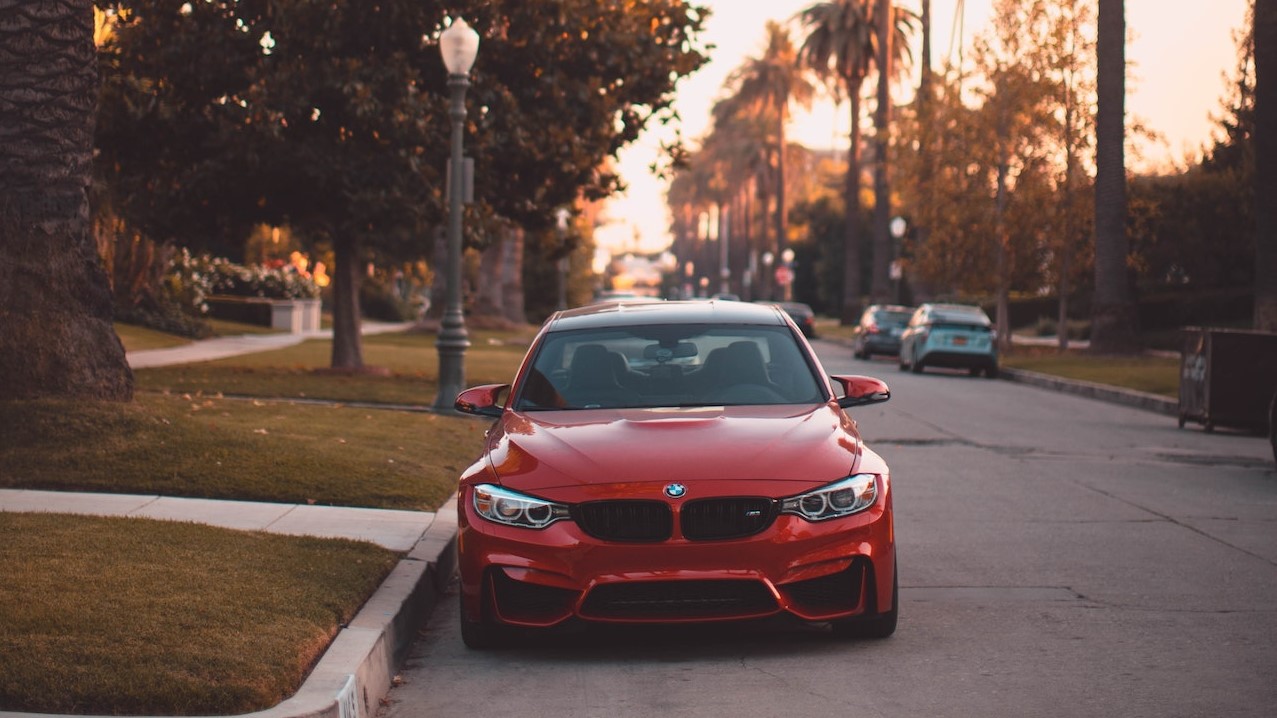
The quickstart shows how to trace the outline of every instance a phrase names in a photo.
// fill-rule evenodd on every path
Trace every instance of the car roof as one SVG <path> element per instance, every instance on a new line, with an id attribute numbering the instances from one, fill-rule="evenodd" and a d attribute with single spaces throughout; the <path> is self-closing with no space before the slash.
<path id="1" fill-rule="evenodd" d="M 788 311 L 812 311 L 810 306 L 805 303 L 789 301 L 756 300 L 754 303 L 768 306 L 777 306 Z"/>
<path id="2" fill-rule="evenodd" d="M 870 306 L 867 310 L 877 312 L 882 311 L 904 313 L 912 313 L 915 309 L 914 307 L 902 305 L 880 304 Z"/>
<path id="3" fill-rule="evenodd" d="M 700 324 L 721 325 L 725 324 L 786 326 L 787 322 L 783 312 L 776 307 L 735 301 L 712 300 L 706 301 L 628 301 L 605 302 L 559 312 L 548 319 L 546 331 L 557 331 L 624 326 L 635 326 L 659 324 Z"/>

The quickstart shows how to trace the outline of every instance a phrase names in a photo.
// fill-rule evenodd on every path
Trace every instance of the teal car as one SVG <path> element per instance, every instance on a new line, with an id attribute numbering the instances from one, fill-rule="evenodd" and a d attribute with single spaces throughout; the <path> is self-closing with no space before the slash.
<path id="1" fill-rule="evenodd" d="M 919 306 L 914 312 L 902 336 L 899 357 L 900 369 L 921 373 L 925 367 L 942 367 L 967 369 L 973 377 L 983 372 L 988 378 L 995 378 L 998 374 L 997 336 L 988 315 L 978 306 L 954 304 L 927 303 Z"/>

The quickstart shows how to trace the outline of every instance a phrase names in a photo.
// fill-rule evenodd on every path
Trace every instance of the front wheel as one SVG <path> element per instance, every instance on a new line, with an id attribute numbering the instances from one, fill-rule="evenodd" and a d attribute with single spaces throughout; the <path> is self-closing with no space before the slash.
<path id="1" fill-rule="evenodd" d="M 990 379 L 994 379 L 998 378 L 999 374 L 999 369 L 997 365 L 992 365 L 985 368 L 985 376 Z"/>
<path id="2" fill-rule="evenodd" d="M 899 609 L 898 570 L 893 570 L 893 580 L 891 608 L 885 613 L 877 614 L 870 617 L 857 617 L 832 621 L 831 626 L 834 635 L 841 638 L 851 638 L 882 639 L 891 636 L 897 629 Z"/>
<path id="3" fill-rule="evenodd" d="M 466 647 L 473 650 L 485 650 L 499 648 L 505 645 L 508 640 L 508 634 L 507 629 L 482 620 L 474 621 L 467 618 L 463 598 L 461 599 L 459 618 L 462 640 Z"/>

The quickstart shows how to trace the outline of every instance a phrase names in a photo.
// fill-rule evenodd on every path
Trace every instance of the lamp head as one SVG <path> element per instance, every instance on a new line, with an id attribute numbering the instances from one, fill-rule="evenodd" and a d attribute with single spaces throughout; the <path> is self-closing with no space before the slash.
<path id="1" fill-rule="evenodd" d="M 896 239 L 900 239 L 904 237 L 907 227 L 907 222 L 903 217 L 897 216 L 892 219 L 889 226 L 891 235 Z"/>
<path id="2" fill-rule="evenodd" d="M 453 75 L 465 75 L 470 72 L 476 57 L 480 39 L 478 33 L 471 28 L 463 19 L 458 18 L 440 35 L 440 51 L 445 65 L 449 73 Z"/>

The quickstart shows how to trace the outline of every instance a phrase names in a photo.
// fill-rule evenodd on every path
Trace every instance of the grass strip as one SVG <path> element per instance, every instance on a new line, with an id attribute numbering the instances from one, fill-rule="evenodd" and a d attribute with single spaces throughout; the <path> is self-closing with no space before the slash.
<path id="1" fill-rule="evenodd" d="M 434 402 L 437 383 L 437 352 L 432 334 L 406 333 L 364 337 L 365 360 L 386 370 L 376 374 L 348 374 L 329 372 L 331 340 L 316 340 L 279 350 L 202 363 L 136 371 L 138 391 L 132 404 L 42 401 L 0 403 L 0 425 L 12 428 L 0 434 L 0 487 L 95 491 L 434 511 L 455 490 L 456 478 L 480 453 L 485 422 L 468 417 L 351 407 L 348 401 L 425 406 Z M 467 355 L 470 383 L 509 382 L 532 334 L 525 333 L 478 332 Z M 334 401 L 331 405 L 293 402 L 290 398 Z M 227 394 L 264 398 L 254 400 L 226 399 Z"/>
<path id="2" fill-rule="evenodd" d="M 294 693 L 342 624 L 348 622 L 398 560 L 395 553 L 363 542 L 283 536 L 145 519 L 0 513 L 0 680 L 0 710 L 82 714 L 211 715 L 240 713 L 269 708 Z"/>
<path id="3" fill-rule="evenodd" d="M 1002 364 L 1007 367 L 1022 369 L 1065 378 L 1130 389 L 1176 398 L 1179 394 L 1180 359 L 1152 356 L 1099 356 L 1073 352 L 1060 354 L 1053 349 L 1029 349 L 1017 347 L 1015 353 L 1002 357 Z"/>
<path id="4" fill-rule="evenodd" d="M 365 336 L 362 343 L 364 364 L 373 369 L 363 372 L 331 372 L 332 340 L 317 339 L 281 349 L 192 364 L 137 370 L 135 374 L 139 389 L 196 394 L 227 394 L 250 396 L 336 400 L 427 406 L 433 404 L 437 394 L 438 356 L 434 333 L 408 332 Z M 465 358 L 467 385 L 511 382 L 531 338 L 530 334 L 481 332 L 471 336 L 472 345 Z"/>

